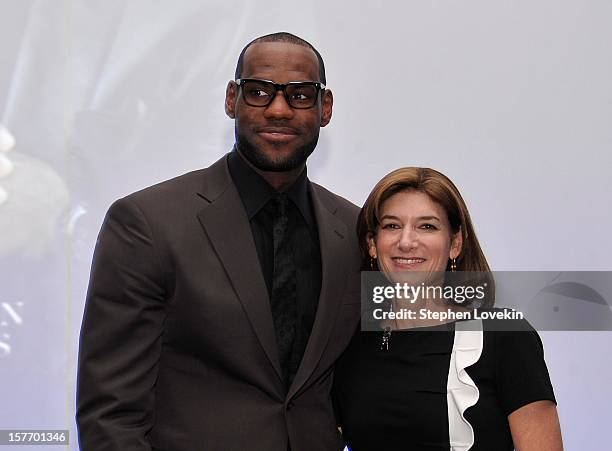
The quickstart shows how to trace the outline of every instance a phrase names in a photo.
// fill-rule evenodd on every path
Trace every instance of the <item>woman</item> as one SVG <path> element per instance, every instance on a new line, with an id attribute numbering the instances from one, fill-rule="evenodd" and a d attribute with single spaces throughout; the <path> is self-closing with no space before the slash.
<path id="1" fill-rule="evenodd" d="M 340 425 L 350 451 L 437 450 L 481 450 L 488 451 L 519 450 L 555 451 L 563 449 L 555 399 L 543 355 L 542 344 L 538 335 L 524 320 L 517 320 L 519 332 L 492 331 L 494 320 L 481 320 L 420 323 L 411 318 L 395 319 L 391 316 L 380 321 L 379 332 L 358 332 L 336 368 L 335 397 Z M 363 270 L 379 270 L 393 283 L 399 275 L 438 274 L 446 271 L 479 272 L 492 281 L 488 264 L 476 237 L 466 205 L 454 184 L 443 174 L 428 168 L 402 168 L 387 175 L 375 186 L 362 209 L 358 223 L 358 234 L 362 248 Z M 435 299 L 418 298 L 415 303 L 431 311 L 467 311 L 467 307 L 439 297 Z M 479 301 L 486 307 L 493 299 L 489 297 Z M 394 299 L 390 305 L 397 310 L 400 301 Z"/>

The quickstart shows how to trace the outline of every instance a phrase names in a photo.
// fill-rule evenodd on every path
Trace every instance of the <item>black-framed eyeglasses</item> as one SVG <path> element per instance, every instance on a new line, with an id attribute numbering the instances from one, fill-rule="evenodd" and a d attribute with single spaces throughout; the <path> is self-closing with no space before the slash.
<path id="1" fill-rule="evenodd" d="M 265 107 L 271 104 L 278 90 L 282 91 L 289 106 L 296 109 L 305 109 L 312 108 L 316 104 L 319 92 L 325 89 L 325 84 L 318 82 L 292 82 L 285 84 L 275 83 L 269 80 L 253 79 L 236 79 L 236 84 L 241 87 L 243 99 L 248 105 L 256 107 Z"/>

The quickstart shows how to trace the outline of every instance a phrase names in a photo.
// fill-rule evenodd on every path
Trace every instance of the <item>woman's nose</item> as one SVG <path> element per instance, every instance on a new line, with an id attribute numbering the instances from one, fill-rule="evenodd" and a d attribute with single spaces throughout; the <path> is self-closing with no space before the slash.
<path id="1" fill-rule="evenodd" d="M 403 251 L 407 251 L 417 247 L 418 243 L 418 234 L 413 229 L 409 228 L 404 228 L 401 235 L 398 243 L 398 247 Z"/>

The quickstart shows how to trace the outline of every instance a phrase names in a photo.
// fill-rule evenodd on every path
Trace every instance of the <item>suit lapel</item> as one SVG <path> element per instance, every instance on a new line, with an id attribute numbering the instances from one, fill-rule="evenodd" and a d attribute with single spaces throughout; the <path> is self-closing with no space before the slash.
<path id="1" fill-rule="evenodd" d="M 311 183 L 311 190 L 312 200 L 318 227 L 322 266 L 322 280 L 321 291 L 316 315 L 312 331 L 301 363 L 295 378 L 289 390 L 288 397 L 292 397 L 304 384 L 312 374 L 323 353 L 332 332 L 332 329 L 339 311 L 343 290 L 346 284 L 347 273 L 345 269 L 346 263 L 350 257 L 347 236 L 348 231 L 344 223 L 335 216 L 336 208 L 325 204 Z"/>
<path id="2" fill-rule="evenodd" d="M 207 169 L 204 186 L 199 195 L 210 203 L 199 211 L 197 216 L 226 271 L 254 330 L 268 358 L 280 377 L 281 371 L 268 294 L 259 261 L 250 226 L 243 204 L 229 174 L 226 156 Z"/>

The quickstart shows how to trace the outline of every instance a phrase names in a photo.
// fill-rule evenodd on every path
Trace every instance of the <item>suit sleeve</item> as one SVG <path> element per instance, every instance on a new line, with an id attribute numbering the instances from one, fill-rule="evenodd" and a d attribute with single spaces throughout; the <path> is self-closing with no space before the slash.
<path id="1" fill-rule="evenodd" d="M 118 201 L 111 206 L 103 224 L 95 249 L 80 338 L 77 389 L 77 422 L 81 449 L 88 451 L 136 451 L 152 449 L 146 437 L 154 422 L 154 401 L 158 362 L 161 350 L 161 339 L 166 307 L 164 274 L 151 229 L 144 215 L 134 202 L 126 198 Z"/>

